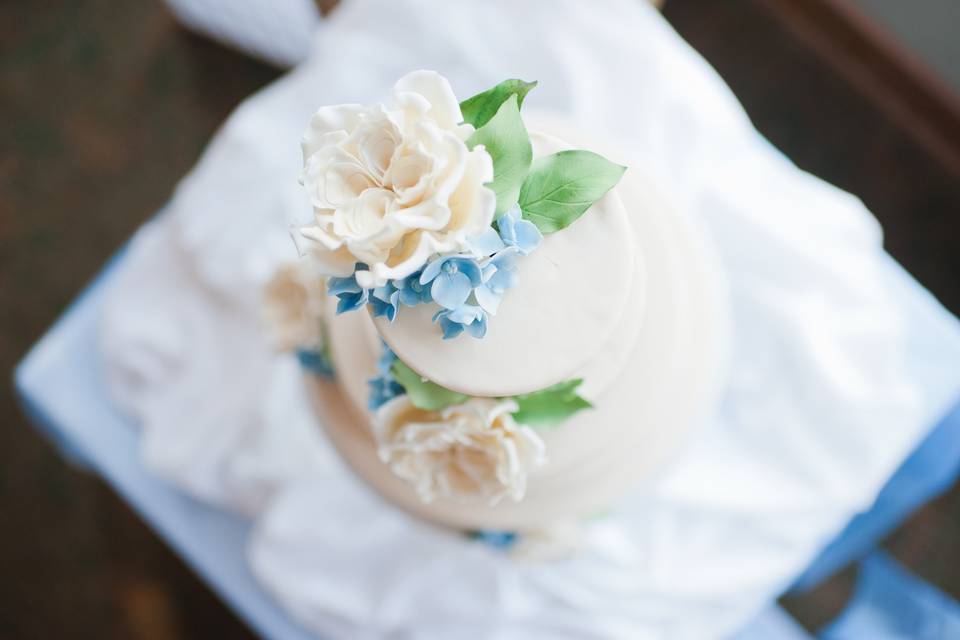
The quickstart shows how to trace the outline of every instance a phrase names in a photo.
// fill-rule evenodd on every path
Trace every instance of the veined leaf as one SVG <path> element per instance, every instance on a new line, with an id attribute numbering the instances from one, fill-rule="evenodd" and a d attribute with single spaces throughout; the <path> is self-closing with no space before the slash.
<path id="1" fill-rule="evenodd" d="M 423 378 L 404 363 L 398 359 L 391 365 L 391 373 L 399 384 L 403 386 L 413 405 L 421 409 L 434 411 L 465 402 L 468 396 L 449 390 Z"/>
<path id="2" fill-rule="evenodd" d="M 512 414 L 518 423 L 534 427 L 551 426 L 562 421 L 581 410 L 593 407 L 590 402 L 578 395 L 577 389 L 582 383 L 583 379 L 572 379 L 533 393 L 517 396 L 513 399 L 518 403 L 518 410 Z"/>
<path id="3" fill-rule="evenodd" d="M 595 153 L 581 150 L 567 150 L 539 158 L 534 161 L 520 191 L 519 202 L 523 217 L 534 223 L 544 235 L 568 227 L 598 200 L 617 184 L 625 171 L 626 167 L 615 164 Z"/>
<path id="4" fill-rule="evenodd" d="M 464 121 L 478 128 L 484 126 L 497 112 L 503 103 L 512 95 L 516 95 L 518 110 L 522 105 L 523 101 L 527 94 L 537 85 L 537 81 L 527 82 L 517 79 L 508 79 L 489 89 L 463 101 L 460 105 Z"/>
<path id="5" fill-rule="evenodd" d="M 521 187 L 531 166 L 532 148 L 529 136 L 520 117 L 517 94 L 512 94 L 501 105 L 494 116 L 484 125 L 476 130 L 467 141 L 468 147 L 472 149 L 481 143 L 493 159 L 494 179 L 488 186 L 496 193 L 496 218 L 517 203 Z"/>

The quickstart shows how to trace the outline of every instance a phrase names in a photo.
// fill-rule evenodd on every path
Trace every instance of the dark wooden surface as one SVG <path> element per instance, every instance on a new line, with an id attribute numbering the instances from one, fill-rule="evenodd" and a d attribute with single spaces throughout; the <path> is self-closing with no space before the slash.
<path id="1" fill-rule="evenodd" d="M 181 31 L 157 2 L 76 0 L 56 2 L 0 2 L 0 370 L 8 372 L 116 247 L 166 200 L 177 179 L 190 168 L 211 133 L 237 102 L 278 75 L 276 71 Z M 776 3 L 765 0 L 668 0 L 665 14 L 678 30 L 716 66 L 746 106 L 758 128 L 805 169 L 861 196 L 886 227 L 888 249 L 955 311 L 960 311 L 960 233 L 960 180 L 899 122 L 895 122 L 828 57 L 817 53 L 799 30 L 783 27 Z M 251 635 L 98 479 L 70 469 L 32 429 L 16 407 L 8 383 L 0 392 L 0 545 L 4 552 L 0 573 L 0 638 L 242 638 Z M 923 576 L 959 597 L 960 495 L 956 491 L 924 508 L 886 543 L 894 554 Z M 840 608 L 853 578 L 850 571 L 807 596 L 786 603 L 807 624 L 813 626 Z"/>

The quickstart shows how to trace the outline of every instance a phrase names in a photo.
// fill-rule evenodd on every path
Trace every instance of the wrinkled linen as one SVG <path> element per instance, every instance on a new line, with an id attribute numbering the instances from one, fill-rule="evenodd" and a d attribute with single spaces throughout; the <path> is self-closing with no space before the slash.
<path id="1" fill-rule="evenodd" d="M 304 625 L 329 637 L 502 638 L 556 637 L 705 638 L 733 634 L 784 589 L 855 513 L 867 509 L 885 481 L 960 392 L 960 332 L 955 321 L 883 252 L 881 229 L 859 200 L 797 169 L 756 132 L 727 86 L 654 10 L 635 0 L 527 2 L 488 0 L 484 3 L 369 0 L 346 3 L 321 25 L 310 60 L 242 104 L 220 129 L 194 170 L 180 183 L 166 213 L 137 233 L 103 314 L 102 345 L 113 395 L 142 425 L 144 464 L 191 493 L 256 519 L 248 557 L 261 583 Z M 398 77 L 415 68 L 436 68 L 463 98 L 510 76 L 541 81 L 526 104 L 558 111 L 621 145 L 633 168 L 652 177 L 716 241 L 730 287 L 734 327 L 732 367 L 720 413 L 674 463 L 586 531 L 582 553 L 562 562 L 516 562 L 502 552 L 416 521 L 371 495 L 336 459 L 310 414 L 293 357 L 272 354 L 259 324 L 259 291 L 277 265 L 294 257 L 287 227 L 310 219 L 310 207 L 297 182 L 300 134 L 311 112 L 325 103 L 380 101 Z"/>

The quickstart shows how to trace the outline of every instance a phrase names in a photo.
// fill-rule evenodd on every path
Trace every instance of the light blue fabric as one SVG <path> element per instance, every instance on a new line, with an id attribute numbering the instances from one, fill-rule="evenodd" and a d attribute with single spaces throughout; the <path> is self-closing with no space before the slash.
<path id="1" fill-rule="evenodd" d="M 830 543 L 793 586 L 793 590 L 803 591 L 817 585 L 840 569 L 869 553 L 885 535 L 894 529 L 917 508 L 950 488 L 960 476 L 960 404 L 957 404 L 941 421 L 884 486 L 870 510 L 855 517 L 838 537 Z"/>
<path id="2" fill-rule="evenodd" d="M 749 625 L 733 636 L 732 640 L 813 640 L 813 636 L 808 633 L 803 627 L 778 605 L 773 604 L 757 616 Z"/>
<path id="3" fill-rule="evenodd" d="M 861 564 L 856 590 L 851 601 L 839 617 L 818 634 L 824 640 L 944 640 L 960 638 L 960 604 L 939 590 L 908 572 L 884 552 L 876 551 Z"/>

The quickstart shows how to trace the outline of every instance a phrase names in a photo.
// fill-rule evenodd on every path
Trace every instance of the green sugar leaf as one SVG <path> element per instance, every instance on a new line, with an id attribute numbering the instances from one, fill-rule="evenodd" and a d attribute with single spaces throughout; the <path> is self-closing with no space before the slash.
<path id="1" fill-rule="evenodd" d="M 572 379 L 533 393 L 517 396 L 513 398 L 518 403 L 518 410 L 513 413 L 515 420 L 519 423 L 534 427 L 542 427 L 555 425 L 581 410 L 593 407 L 590 402 L 578 395 L 577 389 L 582 383 L 583 379 Z"/>
<path id="2" fill-rule="evenodd" d="M 529 136 L 520 117 L 517 94 L 512 94 L 501 105 L 494 116 L 485 124 L 474 132 L 466 142 L 470 149 L 482 144 L 493 160 L 494 180 L 487 185 L 496 193 L 496 207 L 495 216 L 498 217 L 517 203 L 521 187 L 530 169 L 532 157 L 532 148 Z"/>
<path id="3" fill-rule="evenodd" d="M 464 122 L 471 124 L 476 128 L 484 126 L 497 112 L 504 102 L 508 100 L 512 95 L 516 95 L 518 110 L 521 106 L 528 92 L 536 86 L 537 82 L 527 82 L 517 79 L 510 79 L 502 82 L 490 89 L 469 98 L 460 103 Z"/>
<path id="4" fill-rule="evenodd" d="M 534 161 L 520 191 L 519 202 L 523 217 L 535 224 L 543 234 L 549 234 L 569 226 L 619 182 L 627 167 L 615 164 L 595 153 L 581 150 L 568 150 L 541 157 Z"/>
<path id="5" fill-rule="evenodd" d="M 463 403 L 467 400 L 468 396 L 449 390 L 423 378 L 404 363 L 398 359 L 391 365 L 391 373 L 399 384 L 403 386 L 413 405 L 423 410 L 436 411 L 454 405 Z"/>

